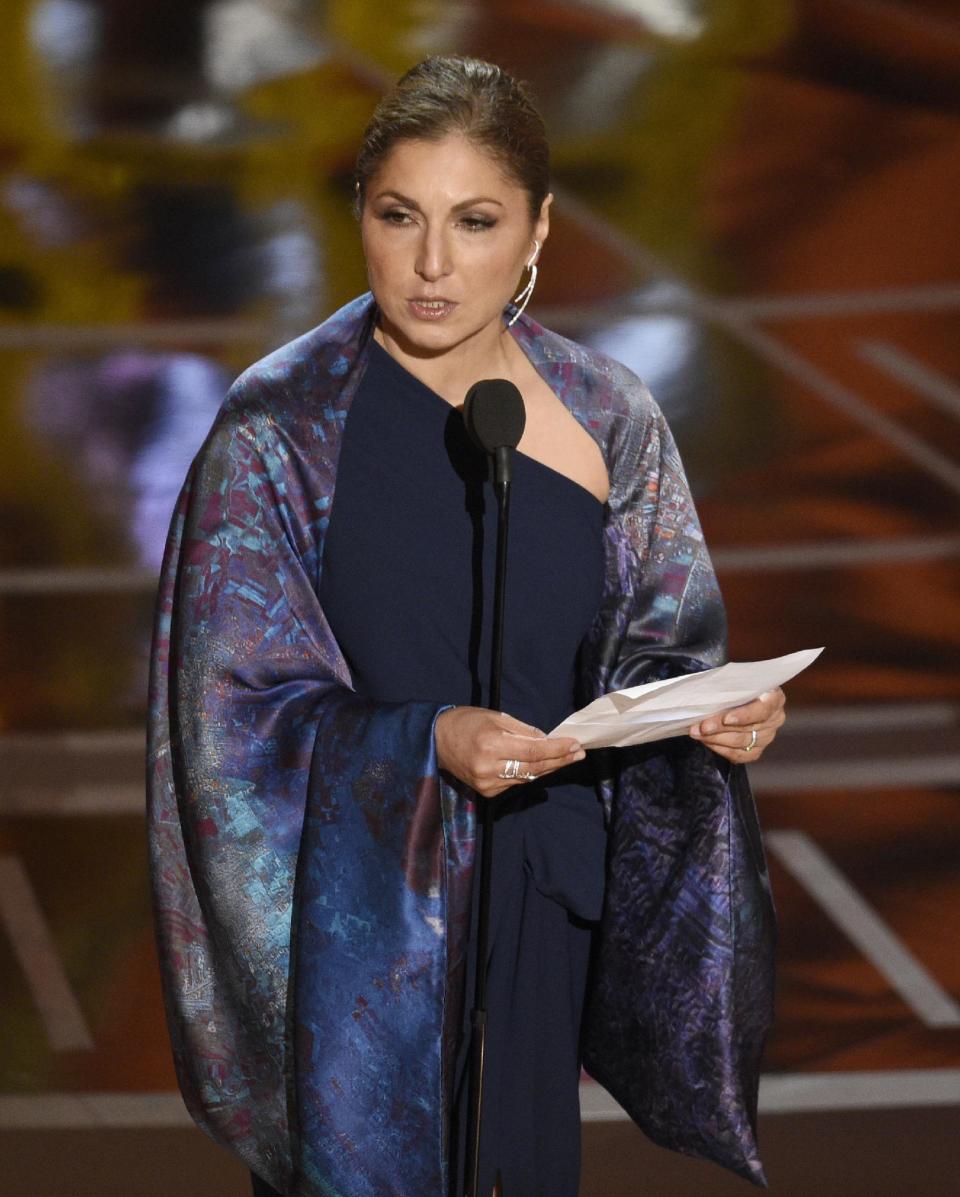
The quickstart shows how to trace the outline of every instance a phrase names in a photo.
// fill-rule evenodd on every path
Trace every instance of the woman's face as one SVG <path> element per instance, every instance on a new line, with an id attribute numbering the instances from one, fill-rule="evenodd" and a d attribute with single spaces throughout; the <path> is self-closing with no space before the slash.
<path id="1" fill-rule="evenodd" d="M 421 357 L 438 356 L 474 338 L 500 334 L 504 306 L 515 293 L 524 267 L 535 251 L 534 239 L 542 245 L 548 233 L 548 196 L 535 223 L 530 220 L 528 193 L 507 176 L 494 158 L 461 135 L 451 135 L 439 141 L 409 140 L 396 144 L 368 183 L 360 225 L 370 285 L 380 309 L 382 330 L 406 352 Z"/>

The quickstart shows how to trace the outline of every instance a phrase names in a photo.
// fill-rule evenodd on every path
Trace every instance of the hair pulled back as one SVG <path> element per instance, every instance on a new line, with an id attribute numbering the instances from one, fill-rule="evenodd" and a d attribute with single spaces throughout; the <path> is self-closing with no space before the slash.
<path id="1" fill-rule="evenodd" d="M 535 220 L 549 189 L 549 151 L 544 124 L 524 86 L 495 64 L 464 56 L 431 56 L 409 70 L 381 100 L 365 130 L 356 165 L 356 208 L 361 212 L 368 183 L 395 145 L 406 140 L 440 140 L 451 134 L 463 134 L 477 147 L 486 150 L 510 177 L 528 193 L 531 220 Z"/>

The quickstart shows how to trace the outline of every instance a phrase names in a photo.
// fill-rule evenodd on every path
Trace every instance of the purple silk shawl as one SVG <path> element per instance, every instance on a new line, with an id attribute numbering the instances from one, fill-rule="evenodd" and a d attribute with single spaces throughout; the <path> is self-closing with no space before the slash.
<path id="1" fill-rule="evenodd" d="M 471 794 L 438 775 L 432 727 L 442 703 L 377 703 L 358 696 L 316 596 L 345 418 L 366 364 L 375 307 L 366 295 L 245 372 L 233 386 L 188 476 L 173 518 L 162 574 L 151 673 L 148 776 L 151 867 L 161 969 L 177 1074 L 187 1107 L 200 1126 L 286 1195 L 306 1197 L 448 1197 L 448 1135 L 474 847 L 475 812 Z M 594 753 L 610 830 L 605 906 L 584 1023 L 584 1064 L 653 1140 L 765 1183 L 754 1137 L 760 1052 L 771 1017 L 774 918 L 755 812 L 744 773 L 685 736 L 641 749 Z M 581 651 L 580 698 L 721 663 L 726 631 L 723 607 L 672 437 L 646 389 L 628 370 L 523 318 L 511 330 L 532 364 L 601 448 L 612 482 L 605 520 L 605 583 L 601 609 Z"/>

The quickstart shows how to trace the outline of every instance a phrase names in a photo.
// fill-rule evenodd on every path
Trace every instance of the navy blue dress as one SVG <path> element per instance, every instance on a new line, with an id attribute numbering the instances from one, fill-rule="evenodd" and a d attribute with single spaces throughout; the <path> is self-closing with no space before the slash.
<path id="1" fill-rule="evenodd" d="M 484 456 L 468 440 L 460 413 L 413 376 L 374 341 L 368 367 L 347 418 L 323 563 L 320 599 L 359 693 L 380 701 L 422 700 L 485 707 L 488 694 L 497 511 Z M 497 801 L 488 988 L 487 1054 L 480 1194 L 488 1197 L 499 1172 L 505 1197 L 576 1197 L 579 1174 L 579 1031 L 593 926 L 601 914 L 606 840 L 601 809 L 586 762 L 514 789 Z M 517 452 L 512 490 L 502 696 L 502 709 L 547 732 L 575 708 L 575 665 L 578 648 L 598 609 L 602 580 L 602 503 L 571 479 Z M 455 1093 L 451 1170 L 453 1194 L 463 1195 L 472 971 L 468 977 Z"/>

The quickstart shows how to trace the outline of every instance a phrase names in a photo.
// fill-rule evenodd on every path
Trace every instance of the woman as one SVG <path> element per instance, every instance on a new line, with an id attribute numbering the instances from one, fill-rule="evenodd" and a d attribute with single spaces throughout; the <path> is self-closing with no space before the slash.
<path id="1" fill-rule="evenodd" d="M 759 1052 L 769 1020 L 772 913 L 753 808 L 739 763 L 763 752 L 783 718 L 780 691 L 691 730 L 691 738 L 587 758 L 576 741 L 544 734 L 578 705 L 610 689 L 719 664 L 723 653 L 723 609 L 670 435 L 644 387 L 622 367 L 542 329 L 509 303 L 521 275 L 531 281 L 549 230 L 548 156 L 542 123 L 518 84 L 490 64 L 450 57 L 420 63 L 376 109 L 358 158 L 357 207 L 372 292 L 249 370 L 234 385 L 184 487 L 171 530 L 160 600 L 151 689 L 151 851 L 162 971 L 180 1086 L 195 1120 L 283 1194 L 444 1194 L 463 1192 L 477 802 L 498 798 L 481 1192 L 558 1197 L 577 1193 L 579 1057 L 655 1140 L 763 1179 L 753 1137 Z M 503 713 L 485 710 L 495 516 L 483 459 L 468 443 L 457 408 L 470 384 L 485 376 L 511 379 L 523 393 L 528 420 L 515 465 Z"/>

